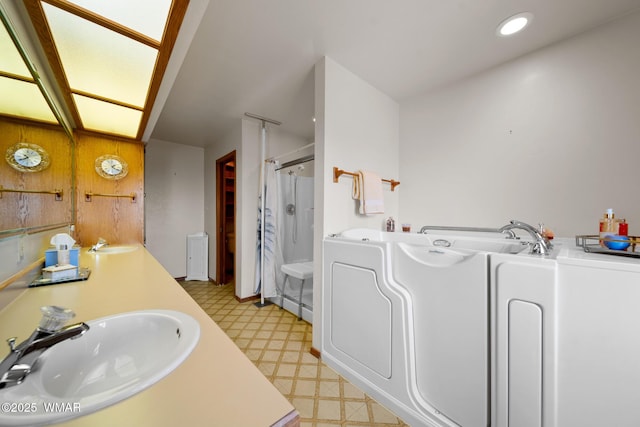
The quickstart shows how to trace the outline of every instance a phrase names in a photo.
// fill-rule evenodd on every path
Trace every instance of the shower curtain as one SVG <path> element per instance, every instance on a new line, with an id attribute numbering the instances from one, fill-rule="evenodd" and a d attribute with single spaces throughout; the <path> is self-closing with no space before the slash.
<path id="1" fill-rule="evenodd" d="M 256 268 L 255 273 L 256 293 L 262 292 L 263 298 L 274 297 L 277 295 L 276 281 L 276 271 L 282 263 L 282 254 L 277 234 L 277 220 L 279 212 L 278 205 L 279 201 L 276 171 L 276 164 L 268 161 L 265 165 L 265 180 L 264 184 L 265 188 L 264 245 L 261 239 L 261 229 L 262 223 L 261 206 L 262 204 L 259 195 L 258 212 L 257 243 L 256 250 Z M 263 258 L 264 260 L 264 283 L 262 283 L 261 273 L 262 271 L 261 264 Z M 264 259 L 262 256 L 262 251 L 264 251 Z"/>

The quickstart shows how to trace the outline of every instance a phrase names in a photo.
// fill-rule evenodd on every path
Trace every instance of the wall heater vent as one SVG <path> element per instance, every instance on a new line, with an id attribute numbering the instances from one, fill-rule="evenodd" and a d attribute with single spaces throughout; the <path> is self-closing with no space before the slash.
<path id="1" fill-rule="evenodd" d="M 208 235 L 204 232 L 187 235 L 187 273 L 186 280 L 189 281 L 195 280 L 200 281 L 208 281 Z"/>

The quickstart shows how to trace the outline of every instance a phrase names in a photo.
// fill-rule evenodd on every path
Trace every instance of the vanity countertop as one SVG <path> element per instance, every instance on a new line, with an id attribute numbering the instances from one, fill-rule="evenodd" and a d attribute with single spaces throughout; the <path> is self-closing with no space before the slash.
<path id="1" fill-rule="evenodd" d="M 201 333 L 198 344 L 186 360 L 172 372 L 153 386 L 125 400 L 97 412 L 60 424 L 67 426 L 164 426 L 270 426 L 275 425 L 298 426 L 298 416 L 294 408 L 263 375 L 145 248 L 140 245 L 135 251 L 119 254 L 90 254 L 85 247 L 81 250 L 80 265 L 91 269 L 91 277 L 85 281 L 26 289 L 0 312 L 0 339 L 17 336 L 19 342 L 26 338 L 40 321 L 40 306 L 55 305 L 71 308 L 76 314 L 74 321 L 85 321 L 122 312 L 149 309 L 169 309 L 188 313 L 200 323 Z"/>

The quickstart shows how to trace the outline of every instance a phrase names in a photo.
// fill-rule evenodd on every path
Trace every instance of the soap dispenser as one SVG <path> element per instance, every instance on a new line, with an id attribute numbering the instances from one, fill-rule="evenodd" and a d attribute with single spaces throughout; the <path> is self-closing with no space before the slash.
<path id="1" fill-rule="evenodd" d="M 389 232 L 394 232 L 395 230 L 395 222 L 393 218 L 394 217 L 389 217 L 386 222 L 386 231 Z"/>
<path id="2" fill-rule="evenodd" d="M 600 222 L 599 230 L 600 244 L 604 246 L 603 240 L 606 236 L 611 235 L 615 235 L 618 231 L 616 228 L 617 224 L 615 220 L 615 214 L 613 213 L 613 209 L 609 208 L 604 215 Z"/>

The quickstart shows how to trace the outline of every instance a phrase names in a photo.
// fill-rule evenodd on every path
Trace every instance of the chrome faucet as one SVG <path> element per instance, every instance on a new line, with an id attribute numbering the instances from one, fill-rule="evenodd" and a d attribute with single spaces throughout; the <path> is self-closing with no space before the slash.
<path id="1" fill-rule="evenodd" d="M 107 241 L 104 239 L 100 237 L 95 245 L 93 245 L 89 252 L 96 252 L 101 248 L 108 245 Z"/>
<path id="2" fill-rule="evenodd" d="M 90 327 L 82 322 L 63 327 L 66 322 L 76 315 L 72 310 L 56 306 L 47 306 L 41 308 L 43 315 L 39 325 L 28 339 L 16 346 L 16 337 L 9 338 L 7 342 L 10 348 L 10 352 L 0 363 L 0 389 L 21 384 L 33 369 L 41 354 L 53 346 L 61 342 L 81 337 Z"/>
<path id="3" fill-rule="evenodd" d="M 536 228 L 530 225 L 517 220 L 511 220 L 510 223 L 500 228 L 499 231 L 504 232 L 515 229 L 520 229 L 529 233 L 534 240 L 531 245 L 530 254 L 544 255 L 548 255 L 553 247 L 550 241 Z"/>

